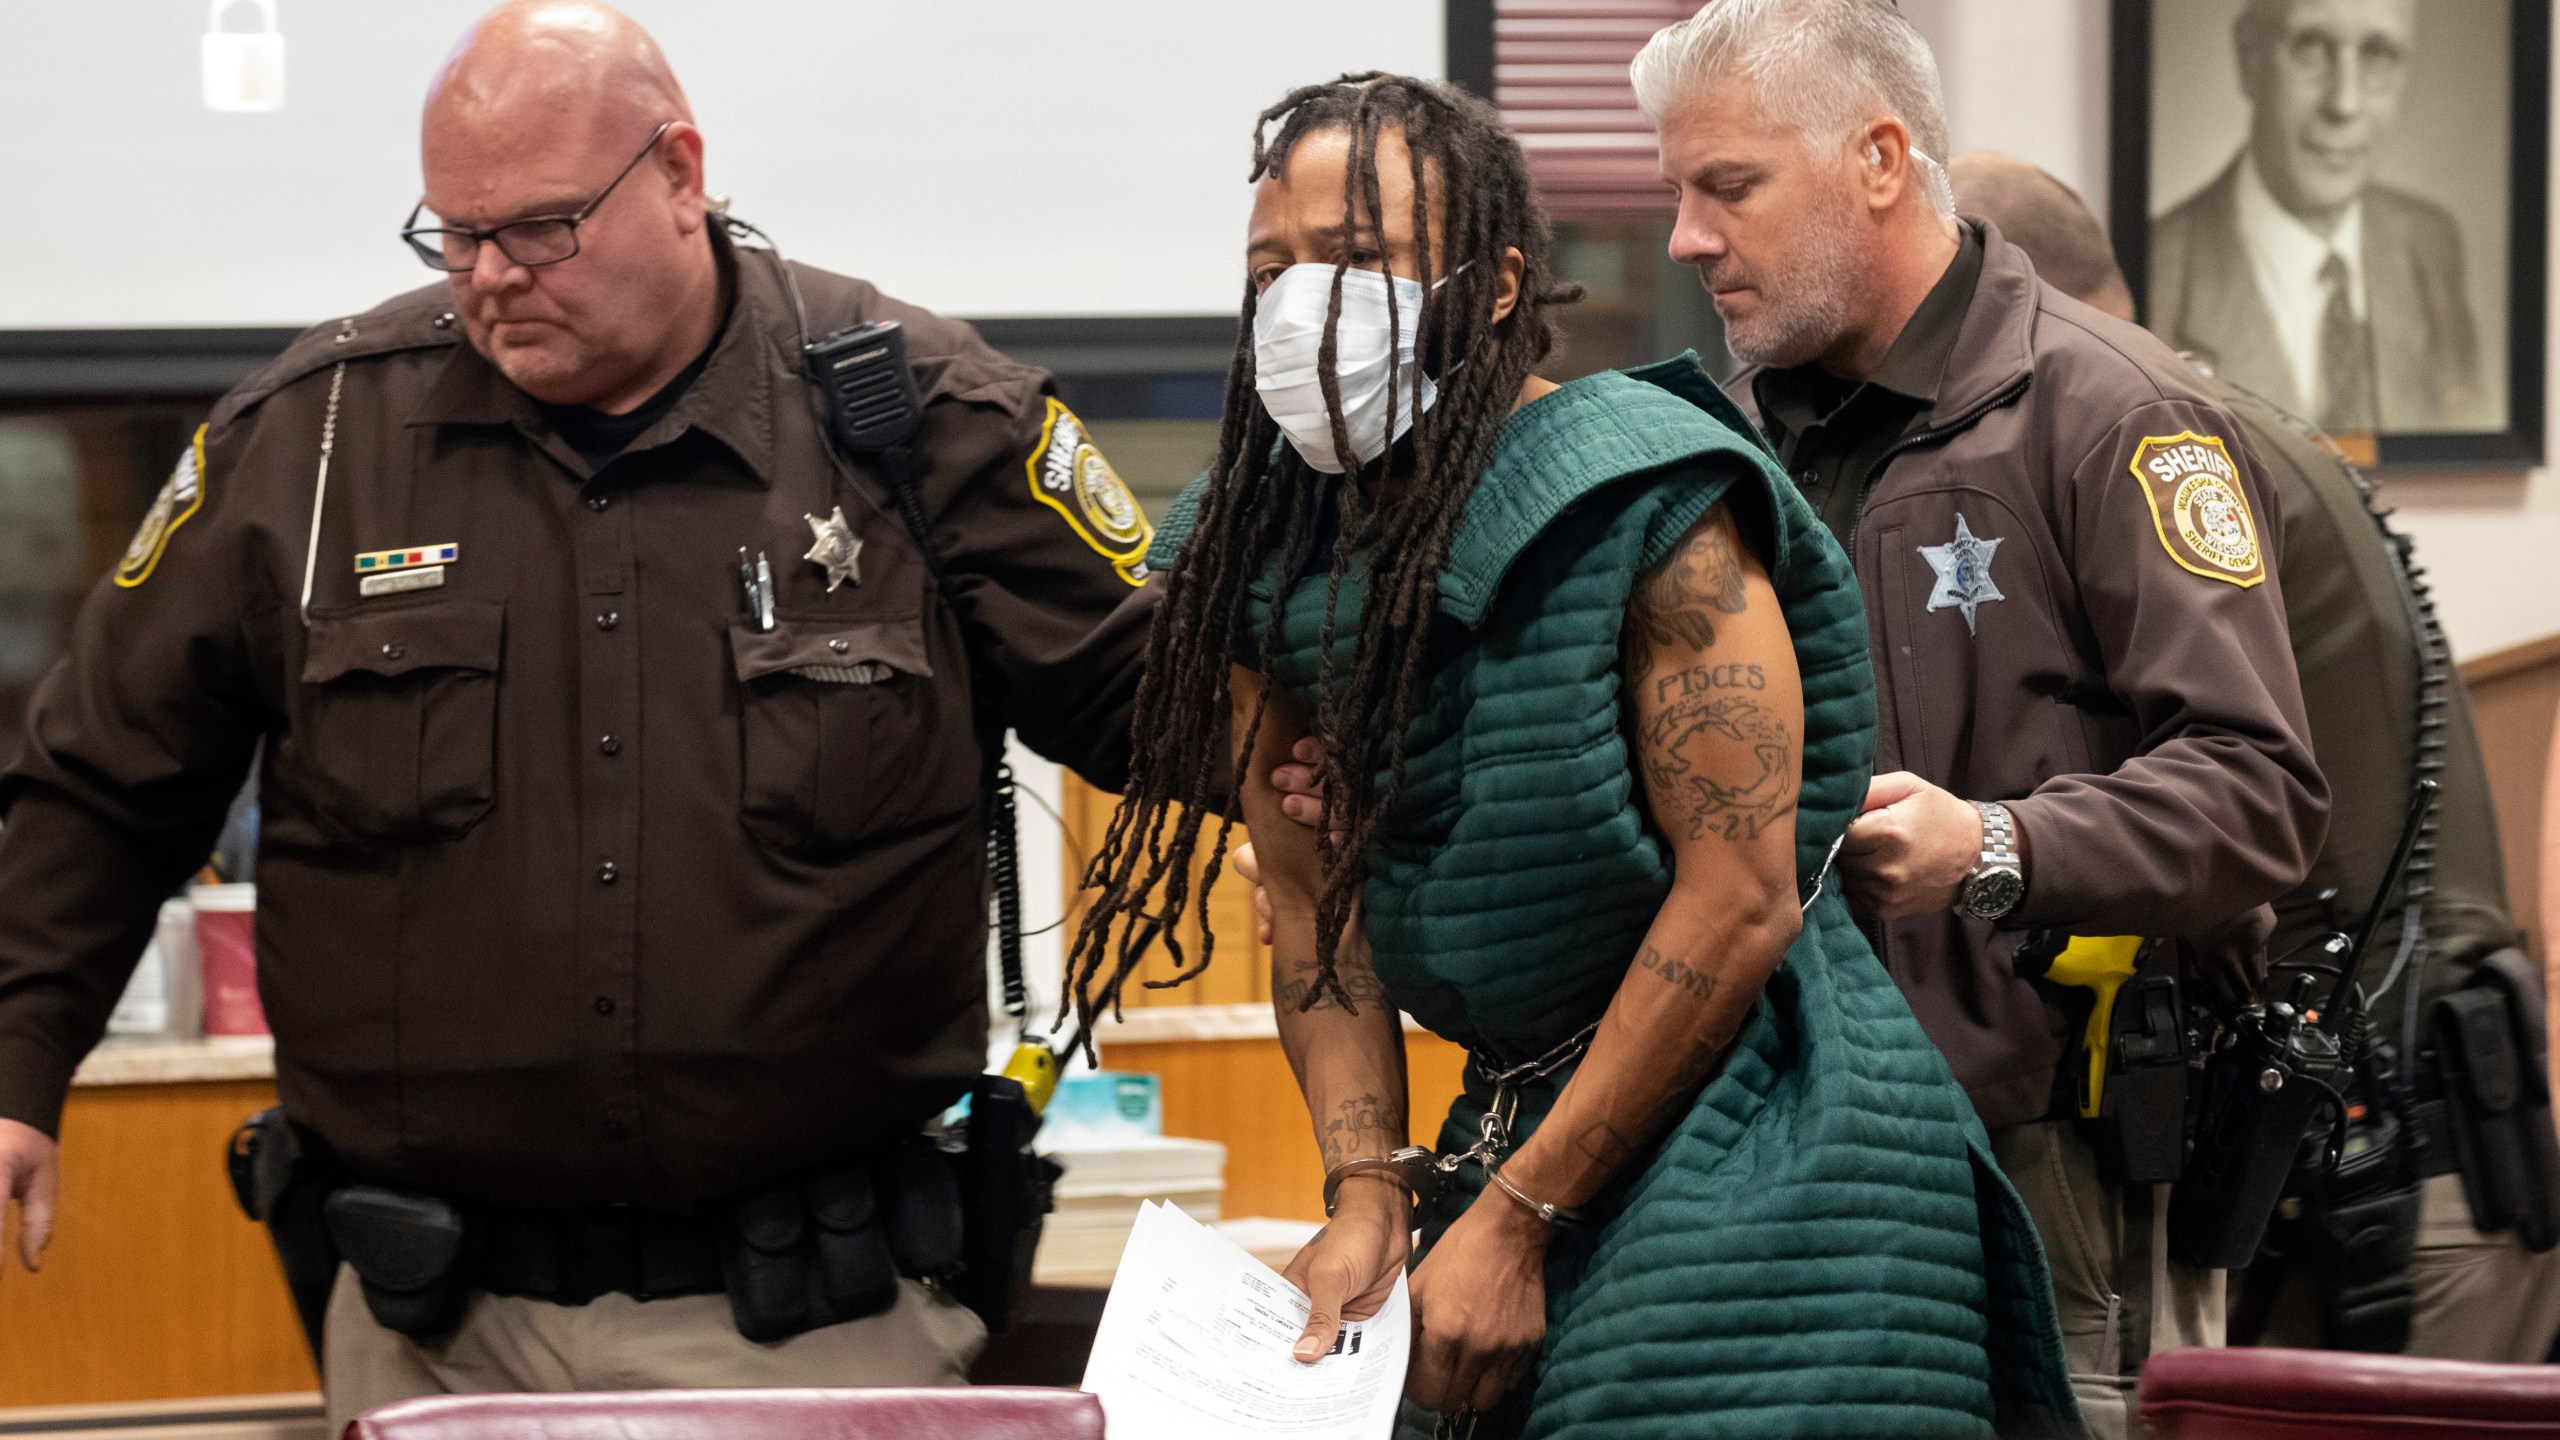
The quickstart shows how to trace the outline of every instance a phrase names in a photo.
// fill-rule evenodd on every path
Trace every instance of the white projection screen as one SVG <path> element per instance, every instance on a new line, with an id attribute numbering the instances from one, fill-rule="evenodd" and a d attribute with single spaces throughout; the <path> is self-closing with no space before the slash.
<path id="1" fill-rule="evenodd" d="M 1291 86 L 1353 68 L 1442 73 L 1442 0 L 1291 0 L 1284 8 L 1227 0 L 627 0 L 626 9 L 659 36 L 705 127 L 710 184 L 800 259 L 864 276 L 904 299 L 967 316 L 1230 314 L 1237 303 L 1252 116 Z M 0 63 L 0 114 L 14 138 L 7 167 L 12 222 L 0 231 L 0 329 L 299 325 L 350 312 L 432 279 L 394 235 L 419 190 L 415 124 L 425 85 L 442 57 L 486 5 L 480 0 L 277 0 L 287 51 L 286 106 L 274 114 L 211 113 L 199 96 L 200 0 L 8 0 Z M 254 5 L 233 5 L 232 27 L 251 24 Z"/>

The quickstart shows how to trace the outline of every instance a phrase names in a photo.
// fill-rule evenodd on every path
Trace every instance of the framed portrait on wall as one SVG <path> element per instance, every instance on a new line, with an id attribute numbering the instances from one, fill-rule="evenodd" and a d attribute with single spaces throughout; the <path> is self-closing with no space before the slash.
<path id="1" fill-rule="evenodd" d="M 2538 463 L 2542 455 L 2551 0 L 2113 0 L 2110 226 L 2145 326 L 2232 381 L 2317 424 L 2367 464 Z"/>

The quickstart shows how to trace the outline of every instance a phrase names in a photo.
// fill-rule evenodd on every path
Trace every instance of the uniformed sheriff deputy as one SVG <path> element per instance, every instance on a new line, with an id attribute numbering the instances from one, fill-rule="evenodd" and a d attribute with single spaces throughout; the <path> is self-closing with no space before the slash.
<path id="1" fill-rule="evenodd" d="M 2208 373 L 2207 379 L 2282 496 L 2284 543 L 2280 582 L 2316 750 L 2334 800 L 2327 839 L 2307 879 L 2278 900 L 2272 954 L 2299 954 L 2358 914 L 2381 884 L 2415 777 L 2431 776 L 2441 787 L 2433 828 L 2403 892 L 2389 898 L 2379 953 L 2368 959 L 2363 981 L 2376 995 L 2374 1033 L 2397 1051 L 2398 1082 L 2442 1099 L 2410 1108 L 2424 1139 L 2403 1150 L 2408 1167 L 2376 1179 L 2377 1190 L 2431 1171 L 2414 1212 L 2372 1206 L 2356 1212 L 2357 1244 L 2330 1241 L 2316 1205 L 2277 1225 L 2281 1253 L 2253 1262 L 2233 1301 L 2233 1339 L 2260 1344 L 2394 1350 L 2434 1357 L 2512 1363 L 2544 1360 L 2560 1323 L 2560 1248 L 2533 1253 L 2506 1216 L 2475 1217 L 2457 1175 L 2447 1107 L 2462 1104 L 2462 1085 L 2448 1084 L 2422 1019 L 2445 997 L 2483 982 L 2483 966 L 2521 944 L 2508 904 L 2494 811 L 2471 715 L 2407 543 L 2376 510 L 2372 488 L 2305 423 L 2263 399 Z M 1995 221 L 2053 287 L 2130 322 L 2133 300 L 2099 223 L 2070 188 L 2025 161 L 1983 151 L 1956 158 L 1949 167 L 1961 209 Z M 2372 1244 L 2372 1226 L 2387 1213 L 2399 1244 Z M 2379 1114 L 2387 1097 L 2357 1096 Z"/>
<path id="2" fill-rule="evenodd" d="M 2280 520 L 2271 488 L 2223 409 L 2179 357 L 2143 331 L 2053 292 L 1992 225 L 1957 217 L 1945 187 L 1946 122 L 1934 57 L 1888 0 L 1723 0 L 1655 36 L 1632 66 L 1638 101 L 1659 126 L 1661 171 L 1679 197 L 1670 253 L 1699 270 L 1745 370 L 1728 383 L 1852 556 L 1869 611 L 1880 715 L 1879 773 L 1839 858 L 1852 899 L 1873 917 L 1878 951 L 1957 1073 L 2042 1233 L 2062 1312 L 2062 1341 L 2093 1430 L 2125 1434 L 2133 1380 L 2152 1349 L 2221 1341 L 2222 1277 L 2168 1266 L 2158 1232 L 2166 1206 L 2149 1188 L 2107 1184 L 2074 1120 L 2057 1120 L 2057 1075 L 2084 1008 L 2012 963 L 2029 929 L 2218 941 L 2304 877 L 2321 839 L 2325 809 L 2274 576 Z"/>
<path id="3" fill-rule="evenodd" d="M 370 1198 L 348 1234 L 390 1225 L 394 1262 L 436 1269 L 439 1216 L 466 1217 L 467 1310 L 421 1339 L 392 1329 L 420 1276 L 337 1274 L 323 1364 L 333 1430 L 371 1404 L 431 1391 L 959 1382 L 984 1338 L 981 1322 L 937 1287 L 881 1276 L 880 1313 L 756 1344 L 736 1328 L 752 1301 L 841 1300 L 844 1266 L 878 1265 L 873 1215 L 934 1227 L 883 1164 L 971 1085 L 986 1051 L 981 715 L 1114 789 L 1149 615 L 1145 520 L 1042 372 L 863 282 L 797 266 L 729 240 L 703 190 L 703 140 L 655 43 L 626 17 L 588 0 L 543 0 L 491 12 L 437 75 L 424 115 L 425 197 L 409 238 L 447 282 L 314 329 L 214 408 L 31 705 L 27 745 L 0 786 L 0 1163 L 32 1270 L 49 1234 L 62 1100 L 172 889 L 201 863 L 254 755 L 263 755 L 258 959 L 284 1111 Z M 912 464 L 924 533 L 911 533 L 877 469 L 831 452 L 800 363 L 805 332 L 900 320 L 925 404 Z M 740 1264 L 772 1290 L 741 1296 Z"/>

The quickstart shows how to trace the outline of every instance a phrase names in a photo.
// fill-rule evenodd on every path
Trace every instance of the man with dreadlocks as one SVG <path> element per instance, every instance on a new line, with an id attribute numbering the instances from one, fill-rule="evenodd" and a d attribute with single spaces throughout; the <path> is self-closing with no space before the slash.
<path id="1" fill-rule="evenodd" d="M 1875 723 L 1863 619 L 1846 559 L 1693 358 L 1558 386 L 1533 376 L 1565 301 L 1519 149 L 1487 106 L 1439 85 L 1374 73 L 1298 89 L 1260 117 L 1243 326 L 1216 464 L 1172 508 L 1150 561 L 1171 574 L 1139 700 L 1131 784 L 1089 878 L 1099 891 L 1072 960 L 1081 1021 L 1089 1028 L 1184 905 L 1201 903 L 1238 817 L 1254 829 L 1275 908 L 1274 1008 L 1326 1159 L 1329 1225 L 1288 1267 L 1312 1300 L 1298 1358 L 1325 1354 L 1342 1317 L 1374 1312 L 1403 1270 L 1417 1222 L 1427 1249 L 1411 1284 L 1417 1335 L 1409 1398 L 1476 1435 L 2077 1435 L 2041 1253 L 1967 1103 L 1823 874 L 1868 781 Z M 1465 1091 L 1442 1129 L 1443 1164 L 1408 1150 L 1399 1009 L 1470 1049 Z M 1330 752 L 1324 833 L 1288 822 L 1269 775 L 1307 737 Z"/>

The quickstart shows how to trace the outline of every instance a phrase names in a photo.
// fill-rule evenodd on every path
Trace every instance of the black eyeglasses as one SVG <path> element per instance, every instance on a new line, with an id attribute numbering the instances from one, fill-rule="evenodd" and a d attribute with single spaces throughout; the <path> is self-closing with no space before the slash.
<path id="1" fill-rule="evenodd" d="M 559 263 L 578 254 L 577 227 L 591 216 L 677 121 L 661 122 L 641 148 L 604 189 L 572 215 L 520 219 L 486 230 L 418 226 L 417 220 L 427 210 L 422 198 L 399 232 L 427 267 L 444 272 L 465 272 L 474 269 L 481 243 L 494 241 L 506 257 L 517 264 L 530 267 Z"/>

